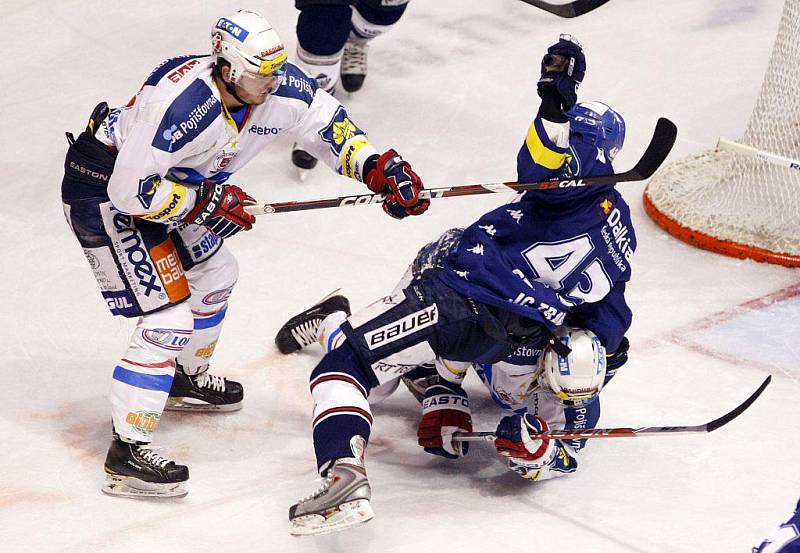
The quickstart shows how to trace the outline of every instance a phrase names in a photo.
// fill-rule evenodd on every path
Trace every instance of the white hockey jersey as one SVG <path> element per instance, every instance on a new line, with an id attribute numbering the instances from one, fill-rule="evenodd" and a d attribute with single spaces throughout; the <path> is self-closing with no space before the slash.
<path id="1" fill-rule="evenodd" d="M 540 417 L 545 420 L 551 429 L 580 430 L 596 426 L 600 413 L 600 398 L 580 407 L 565 406 L 549 392 L 543 391 L 537 383 L 538 372 L 535 360 L 540 352 L 529 347 L 522 347 L 510 359 L 518 362 L 520 357 L 528 357 L 531 361 L 527 364 L 517 364 L 513 362 L 503 362 L 477 365 L 475 369 L 496 403 L 505 410 L 520 414 L 529 413 Z M 533 469 L 509 459 L 509 468 L 513 470 L 525 478 L 535 480 L 544 480 L 575 472 L 578 466 L 578 458 L 586 443 L 585 439 L 575 440 L 556 440 L 553 457 L 543 466 Z"/>
<path id="2" fill-rule="evenodd" d="M 316 81 L 294 65 L 288 63 L 284 82 L 262 105 L 248 106 L 239 125 L 224 104 L 212 74 L 214 56 L 184 56 L 166 60 L 151 73 L 140 90 L 127 106 L 112 110 L 97 137 L 118 150 L 115 168 L 108 185 L 108 196 L 117 210 L 157 222 L 171 222 L 184 216 L 195 204 L 194 185 L 206 180 L 222 183 L 281 135 L 287 135 L 304 149 L 339 173 L 360 180 L 364 161 L 377 152 L 369 143 L 364 132 L 351 121 L 344 107 L 329 94 L 318 88 Z"/>

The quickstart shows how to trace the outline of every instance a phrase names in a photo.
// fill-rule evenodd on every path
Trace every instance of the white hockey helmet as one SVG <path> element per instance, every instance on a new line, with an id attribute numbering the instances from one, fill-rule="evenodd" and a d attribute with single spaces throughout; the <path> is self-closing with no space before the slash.
<path id="1" fill-rule="evenodd" d="M 274 92 L 283 81 L 288 54 L 279 36 L 266 19 L 257 12 L 239 9 L 235 14 L 220 18 L 212 30 L 212 53 L 230 64 L 230 81 L 250 91 L 263 89 L 266 83 L 273 85 L 268 92 Z"/>
<path id="2" fill-rule="evenodd" d="M 557 328 L 554 335 L 572 351 L 565 357 L 559 356 L 550 345 L 546 346 L 539 360 L 539 374 L 538 383 L 544 389 L 549 391 L 565 404 L 579 406 L 591 402 L 602 389 L 606 373 L 606 352 L 598 337 L 593 332 L 583 329 L 564 326 Z"/>

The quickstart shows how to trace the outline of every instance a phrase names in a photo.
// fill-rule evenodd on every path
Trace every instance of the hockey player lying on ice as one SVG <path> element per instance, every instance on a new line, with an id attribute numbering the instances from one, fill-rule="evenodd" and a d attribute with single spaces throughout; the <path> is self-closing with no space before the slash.
<path id="1" fill-rule="evenodd" d="M 472 430 L 467 397 L 460 384 L 468 367 L 474 366 L 500 405 L 516 413 L 503 417 L 497 428 L 496 448 L 516 473 L 536 481 L 576 470 L 575 453 L 585 444 L 575 441 L 535 441 L 528 433 L 553 426 L 593 426 L 599 415 L 598 391 L 628 357 L 625 335 L 632 318 L 624 297 L 636 241 L 627 205 L 612 185 L 607 186 L 524 192 L 510 203 L 488 213 L 462 231 L 450 231 L 422 249 L 395 292 L 350 317 L 348 301 L 342 296 L 330 297 L 288 321 L 275 338 L 279 349 L 286 354 L 321 339 L 327 353 L 310 375 L 314 404 L 313 436 L 318 468 L 325 479 L 321 488 L 289 509 L 293 534 L 322 533 L 355 525 L 373 517 L 364 459 L 372 422 L 369 402 L 392 390 L 403 369 L 423 400 L 423 414 L 418 431 L 419 442 L 428 452 L 456 459 L 468 452 L 466 445 L 452 441 L 454 432 Z M 584 75 L 585 63 L 581 45 L 564 34 L 544 57 L 537 91 L 543 100 L 517 157 L 518 181 L 536 181 L 554 177 L 613 174 L 612 161 L 624 142 L 623 118 L 602 103 L 577 104 L 577 88 Z M 529 406 L 537 396 L 548 400 L 533 412 Z M 436 376 L 421 373 L 434 361 Z"/>
<path id="2" fill-rule="evenodd" d="M 282 135 L 287 134 L 337 172 L 366 183 L 373 192 L 387 194 L 383 209 L 395 219 L 423 213 L 429 201 L 419 199 L 420 179 L 393 149 L 380 156 L 338 101 L 318 87 L 315 80 L 291 64 L 281 40 L 269 23 L 256 12 L 240 11 L 218 20 L 211 31 L 212 55 L 176 56 L 158 65 L 128 105 L 109 110 L 104 102 L 96 107 L 87 130 L 76 139 L 71 136 L 61 193 L 67 218 L 97 278 L 105 301 L 113 314 L 139 319 L 126 351 L 114 368 L 111 386 L 113 437 L 105 464 L 107 493 L 128 496 L 179 496 L 187 494 L 188 469 L 155 453 L 148 447 L 165 408 L 226 411 L 240 409 L 244 393 L 241 384 L 210 374 L 208 369 L 227 310 L 227 301 L 238 279 L 238 264 L 223 240 L 254 225 L 255 219 L 243 209 L 253 199 L 237 186 L 226 184 L 229 178 Z"/>

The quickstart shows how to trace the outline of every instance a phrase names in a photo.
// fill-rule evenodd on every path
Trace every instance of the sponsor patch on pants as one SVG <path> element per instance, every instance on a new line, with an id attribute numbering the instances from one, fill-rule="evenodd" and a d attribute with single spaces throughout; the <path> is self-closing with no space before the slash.
<path id="1" fill-rule="evenodd" d="M 138 411 L 136 412 L 129 412 L 126 417 L 126 422 L 132 425 L 134 429 L 137 432 L 145 436 L 151 436 L 159 424 L 161 413 L 150 411 Z"/>
<path id="2" fill-rule="evenodd" d="M 435 325 L 438 321 L 438 311 L 436 303 L 426 308 L 408 315 L 399 320 L 365 333 L 364 338 L 369 349 L 373 350 L 406 337 L 422 329 Z"/>

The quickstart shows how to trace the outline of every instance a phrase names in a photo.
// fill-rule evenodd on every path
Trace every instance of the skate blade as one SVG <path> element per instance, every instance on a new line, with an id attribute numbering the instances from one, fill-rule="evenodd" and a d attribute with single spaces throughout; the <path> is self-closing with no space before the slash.
<path id="1" fill-rule="evenodd" d="M 241 410 L 243 406 L 243 402 L 231 404 L 211 404 L 203 401 L 185 397 L 169 397 L 164 410 L 187 412 L 232 412 Z"/>
<path id="2" fill-rule="evenodd" d="M 119 497 L 138 498 L 146 499 L 153 498 L 178 498 L 185 497 L 188 493 L 186 482 L 170 483 L 152 483 L 143 481 L 134 477 L 130 477 L 108 474 L 101 490 L 105 494 Z"/>
<path id="3" fill-rule="evenodd" d="M 341 504 L 335 511 L 326 516 L 315 514 L 301 515 L 291 520 L 290 534 L 295 536 L 318 535 L 340 531 L 368 522 L 375 516 L 368 499 L 360 499 Z"/>

